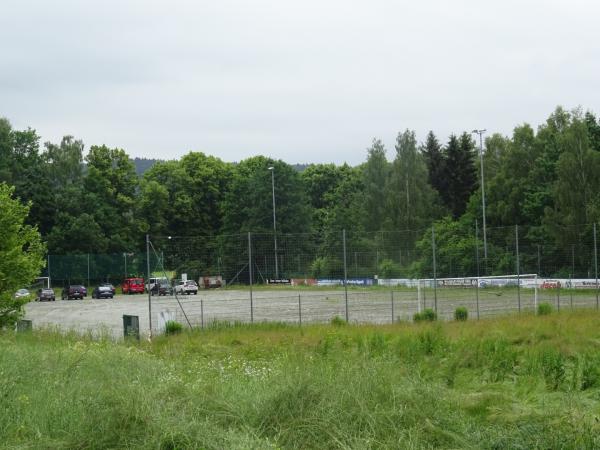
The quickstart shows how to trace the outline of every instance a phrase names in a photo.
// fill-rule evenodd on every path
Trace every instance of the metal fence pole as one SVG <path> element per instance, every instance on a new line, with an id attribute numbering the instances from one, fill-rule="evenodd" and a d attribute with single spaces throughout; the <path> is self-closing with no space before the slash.
<path id="1" fill-rule="evenodd" d="M 570 295 L 570 306 L 572 310 L 573 308 L 573 282 L 572 280 L 575 275 L 575 256 L 574 245 L 572 244 L 571 246 L 572 250 L 571 254 L 572 258 L 572 265 L 570 277 L 570 285 L 569 289 Z"/>
<path id="2" fill-rule="evenodd" d="M 302 326 L 302 315 L 301 298 L 301 294 L 298 294 L 298 303 L 299 321 L 299 326 Z"/>
<path id="3" fill-rule="evenodd" d="M 203 297 L 200 298 L 201 314 L 201 328 L 204 329 L 204 304 Z"/>
<path id="4" fill-rule="evenodd" d="M 479 221 L 475 220 L 475 239 L 476 261 L 477 269 L 476 292 L 476 308 L 477 318 L 479 321 L 480 317 L 479 293 L 480 273 L 479 250 L 478 235 L 478 222 Z"/>
<path id="5" fill-rule="evenodd" d="M 349 322 L 348 298 L 347 283 L 347 272 L 346 249 L 346 231 L 344 228 L 343 233 L 343 251 L 344 273 L 344 278 L 345 300 L 345 310 L 346 322 Z"/>
<path id="6" fill-rule="evenodd" d="M 146 250 L 147 256 L 146 254 L 147 264 L 147 282 L 148 300 L 149 322 L 149 338 L 152 339 L 152 318 L 151 299 L 151 295 L 149 283 L 150 277 L 150 251 L 149 253 L 150 241 L 149 236 L 150 235 L 146 234 Z"/>
<path id="7" fill-rule="evenodd" d="M 87 257 L 87 284 L 89 290 L 90 284 L 90 256 L 88 252 Z"/>
<path id="8" fill-rule="evenodd" d="M 598 280 L 598 271 L 597 250 L 597 237 L 596 224 L 595 222 L 593 227 L 594 249 L 594 258 L 595 274 L 596 296 L 596 309 L 600 308 L 599 307 L 599 296 L 598 287 L 599 289 Z"/>
<path id="9" fill-rule="evenodd" d="M 438 310 L 437 293 L 437 279 L 436 256 L 436 251 L 435 232 L 434 225 L 432 225 L 432 244 L 433 264 L 433 268 L 434 290 L 434 309 L 437 315 Z"/>
<path id="10" fill-rule="evenodd" d="M 391 294 L 391 323 L 394 324 L 394 294 L 392 289 Z"/>
<path id="11" fill-rule="evenodd" d="M 249 278 L 249 283 L 250 291 L 249 289 L 250 301 L 250 313 L 251 323 L 253 323 L 253 274 L 252 259 L 251 236 L 251 232 L 248 232 L 248 256 Z"/>
<path id="12" fill-rule="evenodd" d="M 47 257 L 48 265 L 47 263 L 48 269 L 48 289 L 52 288 L 51 287 L 51 282 L 50 265 L 50 255 L 49 253 Z"/>
<path id="13" fill-rule="evenodd" d="M 518 225 L 515 225 L 515 240 L 516 260 L 517 282 L 517 290 L 518 308 L 519 314 L 521 311 L 521 307 L 520 284 L 520 268 L 519 245 L 519 238 Z"/>

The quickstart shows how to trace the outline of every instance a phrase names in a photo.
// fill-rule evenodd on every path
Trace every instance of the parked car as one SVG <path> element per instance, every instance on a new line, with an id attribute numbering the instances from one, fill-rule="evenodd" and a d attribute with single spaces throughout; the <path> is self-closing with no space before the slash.
<path id="1" fill-rule="evenodd" d="M 160 283 L 155 283 L 153 287 L 150 291 L 151 295 L 160 295 L 158 296 L 164 295 L 164 296 L 168 295 L 172 295 L 172 289 L 169 283 L 167 282 L 158 282 Z"/>
<path id="2" fill-rule="evenodd" d="M 122 284 L 122 290 L 123 294 L 144 293 L 144 282 L 143 278 L 126 278 Z"/>
<path id="3" fill-rule="evenodd" d="M 55 301 L 55 294 L 53 290 L 48 288 L 40 288 L 42 289 L 38 289 L 36 296 L 36 301 Z"/>
<path id="4" fill-rule="evenodd" d="M 14 294 L 15 299 L 27 298 L 28 297 L 31 295 L 28 289 L 20 289 Z"/>
<path id="5" fill-rule="evenodd" d="M 96 299 L 105 298 L 111 298 L 111 300 L 114 296 L 112 285 L 102 285 L 101 283 L 101 285 L 95 288 L 92 293 L 92 298 Z"/>
<path id="6" fill-rule="evenodd" d="M 70 285 L 63 288 L 61 295 L 62 300 L 69 299 L 67 300 L 76 299 L 83 299 L 87 294 L 87 290 L 81 285 Z"/>
<path id="7" fill-rule="evenodd" d="M 163 284 L 168 285 L 168 281 L 166 277 L 149 277 L 148 282 L 145 287 L 146 291 L 146 292 L 155 290 L 155 286 L 158 284 Z"/>
<path id="8" fill-rule="evenodd" d="M 110 283 L 106 282 L 99 284 L 99 287 L 106 287 L 110 288 L 111 292 L 113 296 L 116 294 L 116 290 L 114 286 Z"/>
<path id="9" fill-rule="evenodd" d="M 175 293 L 177 294 L 196 295 L 198 291 L 198 286 L 195 281 L 191 280 L 183 281 L 179 280 L 175 287 Z"/>

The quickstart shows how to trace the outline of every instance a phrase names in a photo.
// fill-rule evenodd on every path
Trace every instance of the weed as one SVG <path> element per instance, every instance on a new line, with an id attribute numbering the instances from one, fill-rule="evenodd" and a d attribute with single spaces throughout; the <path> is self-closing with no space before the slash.
<path id="1" fill-rule="evenodd" d="M 585 390 L 593 388 L 600 386 L 600 359 L 596 356 L 589 355 L 585 355 L 582 359 L 581 370 L 581 389 Z"/>
<path id="2" fill-rule="evenodd" d="M 541 350 L 539 357 L 542 373 L 548 389 L 554 391 L 558 390 L 565 378 L 566 373 L 565 358 L 558 350 L 549 347 Z"/>
<path id="3" fill-rule="evenodd" d="M 413 316 L 413 321 L 416 322 L 429 321 L 433 321 L 437 320 L 437 315 L 432 309 L 428 308 L 427 308 L 422 311 L 423 312 L 417 313 Z"/>
<path id="4" fill-rule="evenodd" d="M 457 307 L 454 313 L 454 317 L 456 321 L 466 321 L 468 318 L 468 311 L 466 307 Z"/>
<path id="5" fill-rule="evenodd" d="M 332 318 L 330 323 L 331 323 L 332 326 L 341 327 L 347 325 L 347 322 L 339 316 L 336 316 Z"/>
<path id="6" fill-rule="evenodd" d="M 541 303 L 538 305 L 538 309 L 537 311 L 540 316 L 552 314 L 553 308 L 551 304 L 544 302 L 545 303 Z"/>
<path id="7" fill-rule="evenodd" d="M 167 321 L 165 325 L 165 334 L 168 335 L 172 335 L 181 333 L 183 329 L 183 327 L 181 323 L 174 321 Z"/>

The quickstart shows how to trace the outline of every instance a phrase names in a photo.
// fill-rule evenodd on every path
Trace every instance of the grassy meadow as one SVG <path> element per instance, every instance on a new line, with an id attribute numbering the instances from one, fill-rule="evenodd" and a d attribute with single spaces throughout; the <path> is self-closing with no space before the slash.
<path id="1" fill-rule="evenodd" d="M 542 316 L 524 315 L 481 321 L 360 326 L 340 323 L 302 327 L 278 324 L 239 325 L 215 324 L 209 329 L 156 338 L 151 342 L 121 343 L 47 331 L 22 334 L 0 333 L 0 447 L 11 449 L 137 448 L 141 449 L 412 448 L 515 448 L 600 448 L 600 313 L 593 311 L 569 311 Z"/>

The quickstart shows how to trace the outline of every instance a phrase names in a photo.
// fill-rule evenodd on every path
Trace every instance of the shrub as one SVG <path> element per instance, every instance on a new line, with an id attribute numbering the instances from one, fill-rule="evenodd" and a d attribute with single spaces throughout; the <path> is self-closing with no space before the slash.
<path id="1" fill-rule="evenodd" d="M 172 335 L 177 334 L 181 332 L 183 328 L 181 323 L 174 321 L 167 321 L 165 325 L 165 334 L 168 335 Z"/>
<path id="2" fill-rule="evenodd" d="M 436 320 L 437 320 L 437 314 L 431 309 L 430 308 L 426 308 L 420 313 L 415 313 L 413 317 L 414 322 L 428 321 L 432 322 Z"/>
<path id="3" fill-rule="evenodd" d="M 540 355 L 540 360 L 542 372 L 548 389 L 554 391 L 558 390 L 565 378 L 566 373 L 565 358 L 558 350 L 551 348 L 547 348 L 542 351 Z"/>
<path id="4" fill-rule="evenodd" d="M 468 311 L 466 307 L 459 307 L 455 309 L 454 317 L 456 321 L 466 321 L 468 318 Z"/>
<path id="5" fill-rule="evenodd" d="M 547 303 L 542 303 L 538 305 L 538 315 L 548 315 L 552 313 L 553 309 L 551 304 Z"/>
<path id="6" fill-rule="evenodd" d="M 331 325 L 339 327 L 344 326 L 347 324 L 345 320 L 338 316 L 336 316 L 331 319 Z"/>
<path id="7" fill-rule="evenodd" d="M 385 279 L 392 278 L 397 275 L 400 271 L 400 266 L 390 259 L 383 259 L 379 265 L 378 271 L 381 278 Z"/>

